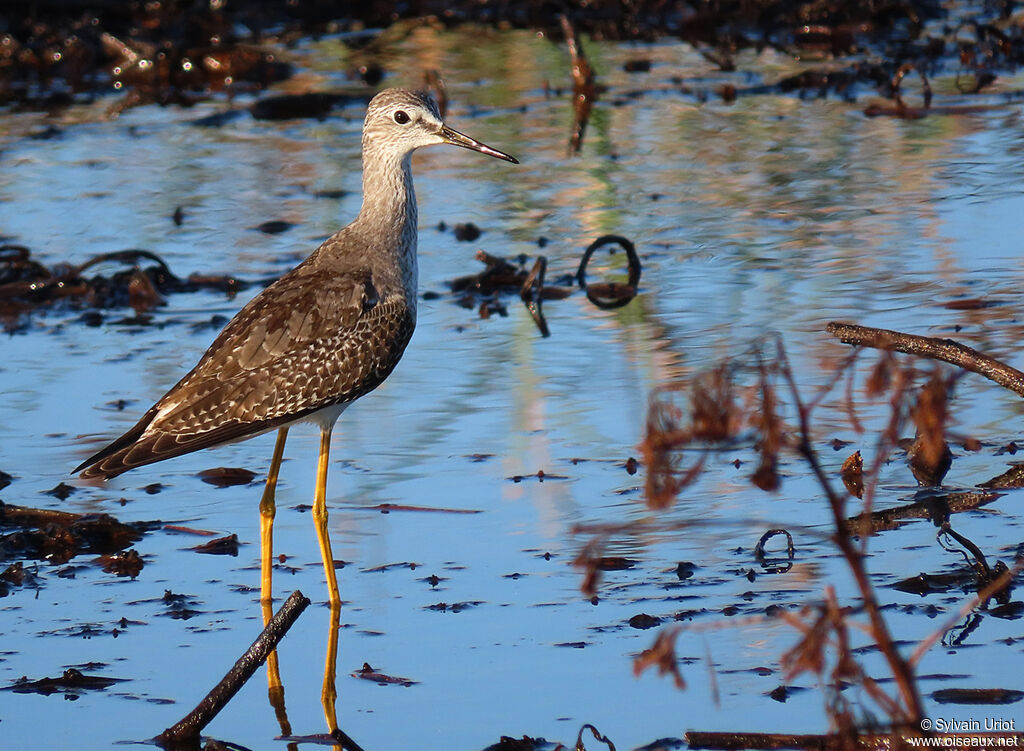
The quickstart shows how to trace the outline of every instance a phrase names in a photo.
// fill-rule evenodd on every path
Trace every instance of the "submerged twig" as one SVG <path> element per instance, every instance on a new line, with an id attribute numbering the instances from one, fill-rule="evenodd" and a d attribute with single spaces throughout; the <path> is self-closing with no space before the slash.
<path id="1" fill-rule="evenodd" d="M 921 500 L 908 504 L 883 509 L 866 514 L 862 512 L 846 519 L 847 532 L 853 536 L 866 537 L 879 532 L 898 528 L 902 522 L 919 519 L 931 519 L 937 523 L 951 514 L 975 509 L 995 501 L 1004 495 L 994 492 L 963 491 L 937 494 L 931 491 L 926 491 L 921 494 Z"/>
<path id="2" fill-rule="evenodd" d="M 297 589 L 285 602 L 257 638 L 217 685 L 199 703 L 190 713 L 172 727 L 167 729 L 154 740 L 163 748 L 173 748 L 197 739 L 202 731 L 227 704 L 255 672 L 277 645 L 311 601 Z"/>
<path id="3" fill-rule="evenodd" d="M 966 615 L 995 595 L 1010 583 L 1013 579 L 1024 567 L 1024 560 L 1018 560 L 1014 566 L 1004 571 L 978 592 L 976 596 L 967 601 L 927 637 L 919 642 L 917 646 L 907 660 L 911 666 L 916 666 L 921 659 L 942 636 L 957 624 Z"/>

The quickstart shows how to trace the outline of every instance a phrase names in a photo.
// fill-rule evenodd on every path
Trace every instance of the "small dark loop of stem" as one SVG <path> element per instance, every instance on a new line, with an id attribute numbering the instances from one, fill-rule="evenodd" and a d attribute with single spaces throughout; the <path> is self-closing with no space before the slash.
<path id="1" fill-rule="evenodd" d="M 641 265 L 634 244 L 629 240 L 623 237 L 615 235 L 604 235 L 595 240 L 585 251 L 581 260 L 576 276 L 579 285 L 586 293 L 588 300 L 599 308 L 610 309 L 621 307 L 629 303 L 637 293 L 641 272 Z M 628 274 L 628 282 L 626 286 L 615 284 L 603 285 L 614 297 L 604 298 L 598 295 L 586 281 L 586 269 L 592 255 L 599 248 L 609 244 L 618 244 L 626 251 L 629 267 Z"/>
<path id="2" fill-rule="evenodd" d="M 930 106 L 932 99 L 932 90 L 926 74 L 912 63 L 906 63 L 901 66 L 893 77 L 891 84 L 893 92 L 893 97 L 897 105 L 900 110 L 905 110 L 906 106 L 903 101 L 900 89 L 901 84 L 906 74 L 913 70 L 917 70 L 922 82 L 922 90 L 924 109 L 927 110 Z"/>
<path id="3" fill-rule="evenodd" d="M 785 573 L 791 569 L 795 555 L 795 546 L 791 535 L 786 529 L 771 529 L 764 533 L 756 545 L 754 551 L 755 557 L 767 573 Z M 768 560 L 764 548 L 767 541 L 778 535 L 784 535 L 787 539 L 787 552 L 788 560 L 783 563 L 779 563 Z"/>

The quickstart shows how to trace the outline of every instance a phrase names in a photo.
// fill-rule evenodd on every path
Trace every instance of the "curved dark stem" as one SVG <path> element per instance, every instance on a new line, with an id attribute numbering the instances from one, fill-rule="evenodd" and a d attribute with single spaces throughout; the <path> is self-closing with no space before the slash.
<path id="1" fill-rule="evenodd" d="M 88 268 L 107 261 L 116 261 L 127 264 L 134 263 L 141 259 L 147 259 L 156 263 L 165 274 L 172 278 L 176 278 L 162 258 L 153 252 L 142 249 L 128 249 L 130 250 L 117 251 L 100 254 L 91 258 L 76 268 L 74 273 L 76 277 Z"/>
<path id="2" fill-rule="evenodd" d="M 971 553 L 983 571 L 984 583 L 992 580 L 992 572 L 983 553 L 972 541 L 953 530 L 948 521 L 942 523 L 940 535 L 944 534 L 950 536 Z"/>

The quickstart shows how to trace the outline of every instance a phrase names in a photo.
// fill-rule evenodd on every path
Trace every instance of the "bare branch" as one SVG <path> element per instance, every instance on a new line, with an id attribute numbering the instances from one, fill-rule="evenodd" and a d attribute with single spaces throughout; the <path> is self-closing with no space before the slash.
<path id="1" fill-rule="evenodd" d="M 844 343 L 856 346 L 865 346 L 917 355 L 950 363 L 968 371 L 979 374 L 1024 397 L 1024 373 L 1004 363 L 953 340 L 919 336 L 895 331 L 838 322 L 830 322 L 825 329 Z"/>

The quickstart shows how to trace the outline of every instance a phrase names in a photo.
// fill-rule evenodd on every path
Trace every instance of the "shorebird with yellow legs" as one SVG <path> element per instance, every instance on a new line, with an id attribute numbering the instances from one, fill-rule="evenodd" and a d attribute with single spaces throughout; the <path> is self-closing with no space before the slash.
<path id="1" fill-rule="evenodd" d="M 428 94 L 400 89 L 386 89 L 370 100 L 362 132 L 363 200 L 359 216 L 329 238 L 304 261 L 247 303 L 216 338 L 195 367 L 151 407 L 134 427 L 77 467 L 82 477 L 108 479 L 139 466 L 277 430 L 277 438 L 261 503 L 261 600 L 266 618 L 270 602 L 275 491 L 289 426 L 310 421 L 321 428 L 313 513 L 334 621 L 332 648 L 328 647 L 329 690 L 325 674 L 324 702 L 331 733 L 338 728 L 326 694 L 333 691 L 338 616 L 340 601 L 327 523 L 326 490 L 331 433 L 345 407 L 379 386 L 393 370 L 406 348 L 415 327 L 417 295 L 417 207 L 411 172 L 411 155 L 417 148 L 443 144 L 459 146 L 517 164 L 516 159 L 446 126 Z"/>

